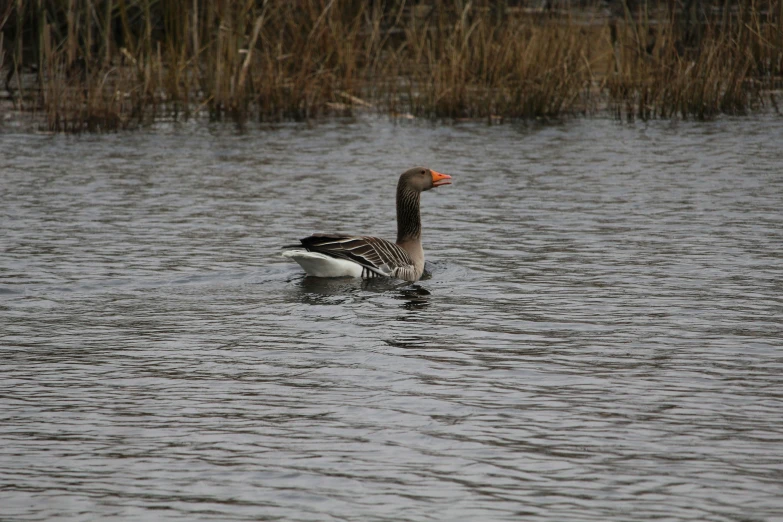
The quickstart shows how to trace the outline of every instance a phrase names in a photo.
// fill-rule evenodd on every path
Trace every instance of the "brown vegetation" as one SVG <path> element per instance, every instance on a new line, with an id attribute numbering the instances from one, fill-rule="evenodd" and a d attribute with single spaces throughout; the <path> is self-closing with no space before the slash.
<path id="1" fill-rule="evenodd" d="M 637 116 L 641 118 L 682 116 L 706 119 L 721 113 L 744 113 L 768 102 L 777 110 L 773 89 L 780 89 L 783 70 L 783 1 L 762 3 L 752 0 L 735 4 L 725 3 L 722 9 L 713 10 L 711 17 L 702 12 L 696 23 L 683 20 L 683 13 L 671 9 L 652 12 L 640 11 L 635 17 L 626 9 L 623 22 L 610 25 L 610 36 L 614 44 L 614 66 L 606 81 L 609 98 L 618 115 Z"/>
<path id="2" fill-rule="evenodd" d="M 528 9 L 518 2 L 441 0 L 427 2 L 336 0 L 62 0 L 55 2 L 8 1 L 0 11 L 0 64 L 8 91 L 19 109 L 45 113 L 48 129 L 62 131 L 107 130 L 130 127 L 164 112 L 185 117 L 207 111 L 212 118 L 306 119 L 373 106 L 379 111 L 433 118 L 481 118 L 488 119 L 554 117 L 611 106 L 619 117 L 711 117 L 720 113 L 742 113 L 768 104 L 777 109 L 774 95 L 783 71 L 783 0 L 744 0 L 714 4 L 698 0 L 657 4 L 620 0 L 610 9 L 584 8 L 574 11 Z"/>

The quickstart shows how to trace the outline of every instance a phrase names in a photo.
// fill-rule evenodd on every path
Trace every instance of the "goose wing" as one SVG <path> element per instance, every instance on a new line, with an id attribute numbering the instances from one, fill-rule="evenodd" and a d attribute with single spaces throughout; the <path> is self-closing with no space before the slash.
<path id="1" fill-rule="evenodd" d="M 381 238 L 366 236 L 352 236 L 336 234 L 315 234 L 300 240 L 306 251 L 319 252 L 334 257 L 354 261 L 368 270 L 368 275 L 372 274 L 390 277 L 397 277 L 402 272 L 413 270 L 413 261 L 407 252 L 397 245 Z"/>

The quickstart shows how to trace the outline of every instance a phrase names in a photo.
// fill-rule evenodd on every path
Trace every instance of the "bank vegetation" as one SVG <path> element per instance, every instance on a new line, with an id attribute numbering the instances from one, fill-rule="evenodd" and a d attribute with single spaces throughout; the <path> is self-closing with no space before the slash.
<path id="1" fill-rule="evenodd" d="M 37 114 L 49 130 L 75 132 L 129 128 L 160 117 L 186 118 L 203 115 L 247 121 L 304 120 L 373 110 L 394 116 L 497 121 L 532 118 L 553 118 L 608 110 L 622 118 L 712 118 L 721 113 L 742 114 L 758 110 L 776 110 L 783 69 L 783 0 L 723 0 L 613 1 L 597 4 L 476 0 L 384 1 L 328 0 L 6 0 L 0 14 L 0 90 L 14 110 Z"/>

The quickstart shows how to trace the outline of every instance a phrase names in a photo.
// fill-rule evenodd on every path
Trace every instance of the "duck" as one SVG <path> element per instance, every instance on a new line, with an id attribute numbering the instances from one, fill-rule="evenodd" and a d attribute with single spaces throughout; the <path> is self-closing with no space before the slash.
<path id="1" fill-rule="evenodd" d="M 414 167 L 401 174 L 397 183 L 396 198 L 397 238 L 395 244 L 380 237 L 351 235 L 334 233 L 317 233 L 300 240 L 301 245 L 294 245 L 293 249 L 282 252 L 282 256 L 297 262 L 309 276 L 324 278 L 349 277 L 367 279 L 380 277 L 393 278 L 411 282 L 417 282 L 424 274 L 425 259 L 422 243 L 422 230 L 420 214 L 420 193 L 442 186 L 451 184 L 451 176 L 425 167 Z"/>

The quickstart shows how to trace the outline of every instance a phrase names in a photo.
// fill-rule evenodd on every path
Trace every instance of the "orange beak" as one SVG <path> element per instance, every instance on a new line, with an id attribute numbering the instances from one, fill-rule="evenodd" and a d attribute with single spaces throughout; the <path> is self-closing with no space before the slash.
<path id="1" fill-rule="evenodd" d="M 435 171 L 431 169 L 432 183 L 434 188 L 439 186 L 451 184 L 451 176 L 446 174 L 442 174 Z"/>

